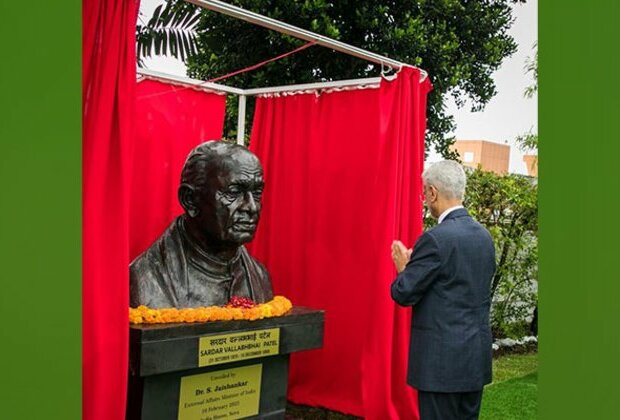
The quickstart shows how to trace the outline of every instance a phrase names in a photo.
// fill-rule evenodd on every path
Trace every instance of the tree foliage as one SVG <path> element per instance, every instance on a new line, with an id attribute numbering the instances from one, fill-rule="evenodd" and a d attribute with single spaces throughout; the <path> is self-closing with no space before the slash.
<path id="1" fill-rule="evenodd" d="M 535 43 L 533 47 L 534 51 L 534 55 L 532 58 L 528 57 L 525 64 L 524 69 L 526 74 L 530 74 L 533 80 L 531 84 L 524 89 L 524 96 L 531 99 L 538 93 L 538 56 L 537 43 Z M 538 134 L 531 130 L 527 133 L 517 136 L 516 141 L 518 148 L 524 152 L 530 152 L 537 151 L 538 147 Z"/>
<path id="2" fill-rule="evenodd" d="M 538 134 L 530 130 L 530 132 L 517 136 L 516 141 L 517 147 L 524 152 L 530 152 L 538 150 Z"/>
<path id="3" fill-rule="evenodd" d="M 428 98 L 427 127 L 427 144 L 446 157 L 454 157 L 448 146 L 454 141 L 450 135 L 454 128 L 453 118 L 446 111 L 445 99 L 451 94 L 460 106 L 469 103 L 474 110 L 479 110 L 497 93 L 492 75 L 504 58 L 516 51 L 516 44 L 507 32 L 512 23 L 511 3 L 524 2 L 516 0 L 365 0 L 348 1 L 306 0 L 301 1 L 279 0 L 231 0 L 229 3 L 400 61 L 418 66 L 429 72 L 434 88 Z M 193 30 L 196 35 L 196 51 L 185 49 L 189 76 L 205 80 L 231 72 L 294 49 L 304 42 L 215 12 L 198 9 L 181 1 L 173 0 L 167 3 L 168 14 L 173 16 L 168 22 L 168 27 L 174 29 L 189 16 L 200 16 Z M 230 78 L 227 83 L 244 88 L 377 76 L 381 66 L 321 47 L 315 46 L 254 71 Z M 138 30 L 139 53 L 145 55 L 156 46 L 165 44 L 166 32 L 161 26 L 158 32 L 148 32 L 144 27 Z M 228 115 L 228 135 L 233 134 L 233 115 Z M 184 39 L 180 44 L 176 35 L 177 49 L 170 54 L 180 56 L 179 47 L 185 44 Z M 159 37 L 156 43 L 149 40 Z"/>
<path id="4" fill-rule="evenodd" d="M 515 325 L 524 326 L 531 315 L 536 302 L 538 274 L 538 240 L 537 185 L 534 179 L 516 174 L 498 175 L 494 173 L 477 169 L 468 171 L 464 204 L 471 216 L 488 229 L 492 236 L 495 244 L 497 269 L 492 281 L 492 314 L 491 323 L 495 336 L 509 336 L 513 334 L 519 335 L 525 332 L 513 330 Z M 426 214 L 425 223 L 428 228 L 436 223 Z"/>
<path id="5" fill-rule="evenodd" d="M 538 91 L 538 56 L 537 43 L 535 43 L 533 47 L 534 51 L 534 55 L 531 59 L 529 56 L 526 60 L 524 69 L 526 74 L 530 74 L 533 80 L 531 85 L 527 86 L 524 92 L 524 96 L 527 98 L 532 98 Z"/>
<path id="6" fill-rule="evenodd" d="M 537 184 L 530 178 L 514 174 L 498 175 L 478 169 L 469 173 L 465 204 L 472 216 L 487 228 L 493 237 L 496 248 L 497 268 L 492 284 L 492 326 L 497 335 L 509 335 L 511 324 L 523 322 L 533 309 L 536 297 L 538 249 L 537 242 L 538 223 L 537 202 Z"/>

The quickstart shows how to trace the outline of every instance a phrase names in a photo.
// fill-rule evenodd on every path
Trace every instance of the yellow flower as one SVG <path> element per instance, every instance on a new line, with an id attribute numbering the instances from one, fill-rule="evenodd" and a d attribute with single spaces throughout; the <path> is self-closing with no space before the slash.
<path id="1" fill-rule="evenodd" d="M 193 308 L 185 308 L 181 309 L 173 308 L 151 309 L 143 305 L 136 308 L 129 308 L 129 322 L 133 324 L 177 323 L 184 322 L 188 323 L 195 322 L 201 322 L 225 320 L 253 320 L 282 315 L 289 311 L 292 307 L 292 303 L 286 298 L 282 296 L 276 296 L 269 302 L 257 305 L 251 308 L 244 308 L 222 307 L 217 306 Z"/>

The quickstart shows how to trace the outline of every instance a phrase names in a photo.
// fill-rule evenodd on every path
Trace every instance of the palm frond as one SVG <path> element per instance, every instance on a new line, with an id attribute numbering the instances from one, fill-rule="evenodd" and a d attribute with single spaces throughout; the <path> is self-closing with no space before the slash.
<path id="1" fill-rule="evenodd" d="M 171 0 L 156 8 L 148 22 L 144 25 L 138 24 L 136 28 L 137 54 L 138 65 L 142 66 L 144 58 L 156 55 L 170 55 L 185 61 L 188 57 L 197 53 L 195 26 L 199 23 L 201 9 L 192 4 L 177 0 Z"/>

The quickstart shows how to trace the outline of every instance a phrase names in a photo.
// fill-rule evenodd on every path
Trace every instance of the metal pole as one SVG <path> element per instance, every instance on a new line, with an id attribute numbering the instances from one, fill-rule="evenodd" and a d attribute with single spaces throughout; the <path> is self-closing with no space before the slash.
<path id="1" fill-rule="evenodd" d="M 319 45 L 369 61 L 398 69 L 407 64 L 365 50 L 330 38 L 259 14 L 216 0 L 185 0 L 206 9 L 212 10 L 227 15 L 261 26 L 308 41 L 315 41 Z M 427 77 L 426 71 L 421 70 L 421 80 Z"/>
<path id="2" fill-rule="evenodd" d="M 202 90 L 223 92 L 240 95 L 245 91 L 241 89 L 215 83 L 207 83 L 203 81 L 188 78 L 140 68 L 136 70 L 138 74 L 154 79 L 175 83 Z"/>
<path id="3" fill-rule="evenodd" d="M 244 91 L 244 95 L 251 96 L 264 94 L 301 91 L 309 91 L 321 89 L 339 88 L 355 86 L 374 87 L 378 87 L 382 77 L 374 77 L 372 78 L 352 79 L 330 82 L 323 82 L 304 84 L 291 85 L 246 89 Z"/>
<path id="4" fill-rule="evenodd" d="M 237 144 L 244 145 L 245 126 L 246 106 L 246 101 L 247 97 L 244 95 L 239 95 L 238 110 L 238 117 L 237 140 Z"/>
<path id="5" fill-rule="evenodd" d="M 373 87 L 381 82 L 381 77 L 377 77 L 356 79 L 351 79 L 329 82 L 320 82 L 304 84 L 277 86 L 262 88 L 243 89 L 214 83 L 208 83 L 198 80 L 145 69 L 138 69 L 137 73 L 151 79 L 174 83 L 196 88 L 207 91 L 219 91 L 238 95 L 253 96 L 263 94 L 324 89 L 357 86 Z M 390 81 L 390 76 L 386 78 Z"/>

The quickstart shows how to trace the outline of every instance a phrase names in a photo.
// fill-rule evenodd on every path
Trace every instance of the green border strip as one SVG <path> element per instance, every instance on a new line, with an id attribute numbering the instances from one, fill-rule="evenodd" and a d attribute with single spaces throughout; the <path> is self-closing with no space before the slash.
<path id="1" fill-rule="evenodd" d="M 0 277 L 2 281 L 0 308 L 2 323 L 0 330 L 0 417 L 4 419 L 81 419 L 81 2 L 74 1 L 26 3 L 4 1 L 0 4 L 2 51 L 0 74 L 0 188 L 2 196 L 0 208 Z"/>
<path id="2" fill-rule="evenodd" d="M 0 184 L 3 197 L 0 214 L 0 266 L 3 283 L 0 306 L 3 325 L 0 329 L 1 357 L 0 401 L 3 418 L 80 419 L 81 381 L 80 309 L 81 295 L 81 76 L 80 47 L 81 25 L 80 1 L 38 3 L 27 9 L 22 3 L 1 2 L 0 36 L 3 41 L 3 62 L 0 68 Z M 620 236 L 615 209 L 620 183 L 617 140 L 620 90 L 618 81 L 617 26 L 620 4 L 610 0 L 594 2 L 541 1 L 539 33 L 540 61 L 540 306 L 540 419 L 616 418 L 619 404 L 620 321 L 618 255 Z"/>
<path id="3" fill-rule="evenodd" d="M 620 230 L 617 218 L 620 187 L 618 135 L 620 116 L 620 81 L 618 19 L 620 15 L 620 3 L 609 0 L 584 2 L 540 1 L 539 47 L 540 83 L 540 223 L 540 365 L 539 388 L 540 394 L 539 419 L 617 419 L 620 406 Z"/>

